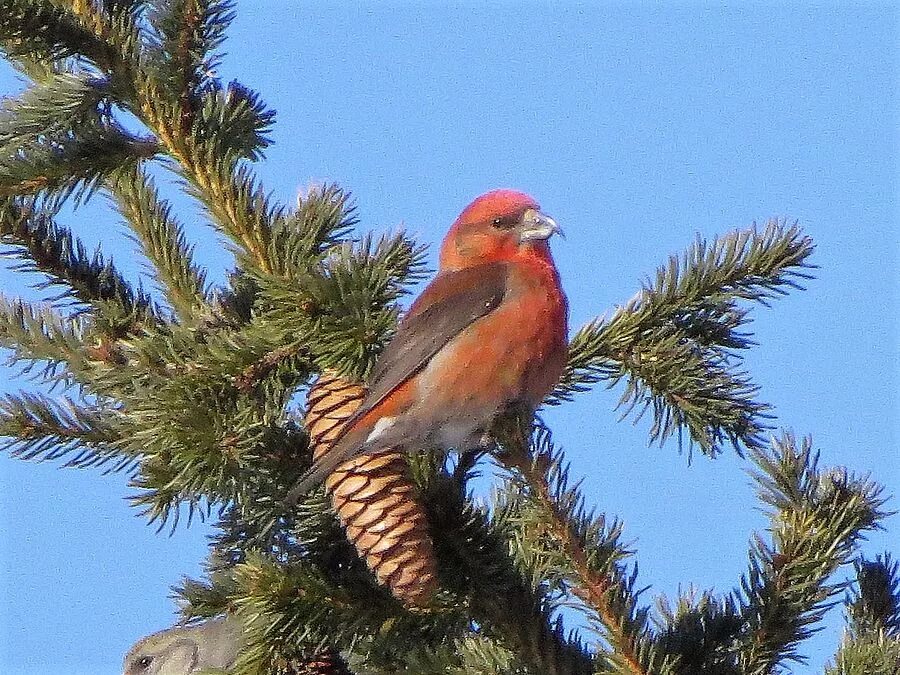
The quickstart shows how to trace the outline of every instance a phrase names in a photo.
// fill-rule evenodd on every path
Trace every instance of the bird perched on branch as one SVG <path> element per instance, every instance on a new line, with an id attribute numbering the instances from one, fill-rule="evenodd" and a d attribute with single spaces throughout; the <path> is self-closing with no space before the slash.
<path id="1" fill-rule="evenodd" d="M 464 449 L 478 446 L 496 415 L 514 405 L 534 410 L 557 382 L 565 363 L 567 350 L 567 304 L 547 240 L 561 231 L 555 221 L 542 213 L 534 198 L 513 190 L 497 190 L 478 197 L 457 218 L 441 245 L 439 273 L 412 305 L 373 368 L 365 399 L 330 445 L 288 495 L 289 503 L 352 457 L 400 448 L 412 449 L 436 445 L 447 448 Z"/>

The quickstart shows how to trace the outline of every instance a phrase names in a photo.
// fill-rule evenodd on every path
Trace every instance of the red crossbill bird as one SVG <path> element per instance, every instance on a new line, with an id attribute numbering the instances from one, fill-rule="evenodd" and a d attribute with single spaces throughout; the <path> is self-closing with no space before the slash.
<path id="1" fill-rule="evenodd" d="M 547 240 L 561 231 L 555 221 L 542 213 L 534 199 L 516 190 L 495 190 L 475 199 L 456 219 L 442 243 L 438 273 L 400 321 L 395 335 L 374 364 L 366 397 L 328 449 L 290 492 L 289 503 L 351 457 L 399 448 L 439 447 L 462 450 L 478 446 L 497 414 L 515 405 L 534 410 L 557 383 L 567 359 L 567 303 Z"/>

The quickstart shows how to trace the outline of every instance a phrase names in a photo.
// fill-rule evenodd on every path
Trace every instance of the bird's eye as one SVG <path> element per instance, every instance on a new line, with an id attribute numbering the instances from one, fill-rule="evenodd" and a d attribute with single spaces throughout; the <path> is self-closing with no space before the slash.
<path id="1" fill-rule="evenodd" d="M 138 660 L 137 665 L 139 668 L 144 669 L 148 668 L 152 664 L 153 658 L 150 656 L 145 656 Z"/>
<path id="2" fill-rule="evenodd" d="M 496 218 L 492 220 L 492 225 L 497 228 L 502 229 L 509 229 L 517 225 L 520 219 L 518 215 L 504 215 Z"/>

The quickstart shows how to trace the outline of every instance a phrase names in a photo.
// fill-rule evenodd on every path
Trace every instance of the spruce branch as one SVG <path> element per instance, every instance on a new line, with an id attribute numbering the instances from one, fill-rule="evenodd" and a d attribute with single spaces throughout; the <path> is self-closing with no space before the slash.
<path id="1" fill-rule="evenodd" d="M 159 150 L 155 140 L 135 137 L 110 120 L 101 120 L 55 134 L 40 136 L 17 146 L 0 147 L 0 198 L 19 195 L 49 194 L 59 203 L 73 194 L 80 198 L 91 195 L 111 172 L 135 164 L 140 160 L 155 156 Z"/>
<path id="2" fill-rule="evenodd" d="M 499 642 L 478 635 L 474 635 L 455 642 L 451 647 L 451 653 L 457 655 L 461 663 L 459 668 L 449 671 L 455 675 L 463 675 L 479 671 L 496 675 L 526 671 L 528 667 L 517 654 L 506 648 Z M 433 668 L 431 672 L 442 672 L 437 668 Z"/>
<path id="3" fill-rule="evenodd" d="M 173 96 L 179 99 L 182 110 L 182 122 L 185 133 L 193 123 L 196 104 L 196 94 L 210 78 L 218 63 L 218 57 L 214 52 L 224 40 L 224 34 L 234 15 L 232 3 L 208 0 L 177 0 L 165 2 L 155 0 L 150 3 L 149 22 L 155 30 L 158 43 L 155 58 L 159 65 L 160 76 Z"/>
<path id="4" fill-rule="evenodd" d="M 132 12 L 109 13 L 88 0 L 57 0 L 51 13 L 73 27 L 89 42 L 104 47 L 88 54 L 109 77 L 115 99 L 137 116 L 158 139 L 160 146 L 152 145 L 153 155 L 158 149 L 172 157 L 197 198 L 204 204 L 216 224 L 237 244 L 240 264 L 269 272 L 273 262 L 266 256 L 273 222 L 280 216 L 281 209 L 273 205 L 250 170 L 238 162 L 242 157 L 251 156 L 266 144 L 263 134 L 273 117 L 252 93 L 237 84 L 218 94 L 216 84 L 212 83 L 210 93 L 202 102 L 206 123 L 220 122 L 219 134 L 192 120 L 193 113 L 184 106 L 200 109 L 200 92 L 172 94 L 158 68 L 166 61 L 158 54 L 152 55 L 141 41 Z M 227 3 L 200 3 L 208 8 L 205 25 L 208 46 L 215 46 L 218 23 L 228 23 Z M 10 22 L 10 41 L 25 29 L 21 24 Z M 70 51 L 73 55 L 88 51 L 79 44 Z M 93 159 L 96 167 L 99 156 L 87 153 L 84 160 Z M 42 187 L 43 183 L 27 183 L 19 187 Z M 142 156 L 149 154 L 151 146 L 136 144 L 146 150 Z M 35 3 L 48 12 L 48 2 Z M 194 14 L 189 12 L 181 17 L 193 21 Z M 0 24 L 0 40 L 5 35 Z"/>
<path id="5" fill-rule="evenodd" d="M 110 89 L 118 100 L 127 99 L 133 92 L 133 82 L 141 80 L 138 75 L 143 69 L 143 55 L 140 47 L 139 4 L 127 1 L 95 2 L 89 0 L 0 0 L 0 46 L 13 61 L 18 63 L 25 72 L 39 79 L 47 78 L 62 61 L 92 74 L 103 73 L 108 79 Z"/>
<path id="6" fill-rule="evenodd" d="M 260 149 L 268 143 L 265 134 L 274 117 L 251 91 L 235 84 L 223 91 L 215 84 L 211 84 L 203 99 L 194 104 L 194 97 L 174 96 L 167 91 L 163 82 L 150 78 L 138 86 L 133 110 L 158 137 L 166 151 L 178 163 L 178 170 L 186 180 L 193 195 L 203 204 L 215 223 L 237 246 L 238 261 L 241 267 L 267 273 L 274 267 L 268 252 L 274 224 L 282 217 L 282 208 L 273 205 L 249 168 L 239 160 L 245 157 L 255 157 Z M 199 109 L 198 120 L 187 129 L 185 119 L 193 117 L 195 110 L 187 109 L 186 104 Z"/>
<path id="7" fill-rule="evenodd" d="M 612 650 L 606 656 L 615 672 L 631 675 L 646 675 L 670 672 L 672 664 L 656 647 L 646 625 L 647 611 L 637 606 L 639 592 L 635 592 L 636 568 L 630 575 L 623 561 L 631 554 L 620 542 L 622 528 L 619 522 L 607 523 L 605 518 L 588 511 L 579 490 L 568 486 L 568 474 L 561 452 L 553 446 L 549 430 L 539 424 L 532 429 L 526 418 L 513 414 L 502 420 L 493 431 L 503 450 L 499 458 L 502 463 L 516 472 L 505 492 L 504 518 L 512 523 L 517 532 L 516 540 L 522 548 L 519 558 L 525 561 L 539 582 L 560 585 L 563 591 L 568 588 L 583 602 L 591 617 L 603 627 L 602 634 Z"/>
<path id="8" fill-rule="evenodd" d="M 247 489 L 245 499 L 235 500 L 226 507 L 216 523 L 216 533 L 212 537 L 209 570 L 212 578 L 219 569 L 228 569 L 246 560 L 248 551 L 266 551 L 270 558 L 281 563 L 293 563 L 305 559 L 316 561 L 316 556 L 310 552 L 310 546 L 300 533 L 304 531 L 321 535 L 326 528 L 330 533 L 333 519 L 323 503 L 320 508 L 312 507 L 306 511 L 307 519 L 303 515 L 285 514 L 274 509 L 262 499 L 254 501 Z M 351 556 L 348 549 L 348 562 Z"/>
<path id="9" fill-rule="evenodd" d="M 396 301 L 409 290 L 409 285 L 424 275 L 424 250 L 402 233 L 394 235 L 377 237 L 367 236 L 355 243 L 347 242 L 328 250 L 324 258 L 305 275 L 296 270 L 290 278 L 269 276 L 260 278 L 260 303 L 266 308 L 266 321 L 284 335 L 294 335 L 293 340 L 306 346 L 311 357 L 320 369 L 334 370 L 362 382 L 396 325 L 398 312 Z"/>
<path id="10" fill-rule="evenodd" d="M 865 531 L 875 529 L 885 513 L 881 487 L 866 477 L 857 477 L 842 469 L 825 470 L 818 468 L 818 455 L 812 450 L 811 439 L 803 439 L 799 445 L 790 434 L 772 441 L 772 450 L 754 450 L 752 457 L 758 468 L 754 475 L 761 501 L 770 507 L 771 546 L 758 536 L 752 541 L 749 572 L 743 577 L 736 599 L 747 628 L 740 640 L 739 662 L 742 674 L 759 675 L 770 673 L 785 660 L 803 661 L 797 650 L 798 644 L 816 630 L 815 625 L 822 617 L 843 585 L 827 581 L 839 566 L 848 562 L 856 544 Z"/>
<path id="11" fill-rule="evenodd" d="M 80 318 L 66 319 L 50 307 L 34 305 L 20 300 L 10 300 L 0 295 L 0 346 L 12 352 L 7 363 L 21 365 L 24 372 L 29 372 L 36 364 L 43 364 L 42 378 L 69 381 L 75 373 L 83 377 L 91 367 L 84 351 L 85 332 Z"/>
<path id="12" fill-rule="evenodd" d="M 124 64 L 132 65 L 141 63 L 141 35 L 138 24 L 139 5 L 135 2 L 129 1 L 98 2 L 94 0 L 50 0 L 50 4 L 62 8 L 76 18 L 84 29 L 109 46 L 110 58 L 96 64 L 114 72 Z"/>
<path id="13" fill-rule="evenodd" d="M 813 243 L 797 226 L 773 220 L 761 231 L 753 227 L 709 242 L 699 240 L 679 258 L 674 256 L 658 270 L 652 287 L 647 286 L 608 320 L 597 319 L 580 330 L 571 341 L 569 362 L 560 384 L 546 402 L 557 405 L 599 381 L 613 386 L 624 379 L 625 389 L 620 400 L 626 416 L 635 410 L 638 418 L 649 408 L 652 412 L 651 441 L 663 442 L 674 434 L 687 433 L 691 443 L 712 456 L 722 451 L 724 443 L 751 448 L 761 447 L 768 406 L 755 400 L 757 388 L 742 369 L 739 351 L 752 345 L 749 335 L 739 330 L 748 322 L 747 309 L 738 305 L 738 301 L 754 301 L 767 305 L 770 300 L 800 286 L 798 281 L 808 278 Z"/>
<path id="14" fill-rule="evenodd" d="M 657 642 L 663 651 L 677 659 L 675 672 L 681 675 L 692 675 L 699 673 L 706 675 L 741 675 L 733 648 L 744 627 L 743 622 L 732 598 L 718 599 L 709 591 L 697 593 L 692 589 L 679 597 L 674 607 L 664 598 L 658 599 L 658 616 L 654 618 L 657 628 Z"/>
<path id="15" fill-rule="evenodd" d="M 60 4 L 42 0 L 0 0 L 0 43 L 6 55 L 14 59 L 20 56 L 51 62 L 74 56 L 84 56 L 103 69 L 115 61 L 115 51 L 109 43 L 94 31 L 85 27 L 76 15 Z"/>
<path id="16" fill-rule="evenodd" d="M 243 344 L 234 333 L 200 335 L 191 327 L 171 326 L 168 338 L 154 334 L 129 339 L 126 357 L 136 365 L 132 370 L 142 375 L 117 384 L 129 415 L 137 422 L 129 440 L 145 456 L 132 487 L 142 490 L 131 499 L 135 506 L 142 507 L 144 515 L 162 527 L 172 518 L 172 527 L 177 526 L 181 505 L 187 506 L 188 515 L 209 513 L 207 507 L 222 507 L 234 501 L 259 503 L 265 518 L 277 518 L 284 510 L 278 499 L 265 497 L 286 491 L 289 480 L 296 480 L 303 467 L 296 455 L 304 446 L 303 437 L 285 413 L 296 379 L 309 374 L 274 373 L 264 387 L 245 393 L 234 387 L 234 375 L 256 355 L 256 343 Z"/>
<path id="17" fill-rule="evenodd" d="M 56 460 L 75 453 L 62 466 L 81 468 L 101 466 L 114 462 L 108 471 L 119 471 L 133 466 L 136 457 L 122 453 L 115 445 L 121 433 L 114 420 L 120 416 L 117 410 L 84 406 L 66 397 L 61 403 L 34 394 L 24 393 L 17 396 L 8 395 L 0 400 L 0 449 L 9 451 L 11 456 L 25 460 L 47 461 Z"/>
<path id="18" fill-rule="evenodd" d="M 142 421 L 133 434 L 132 443 L 143 448 L 145 457 L 132 486 L 142 491 L 131 497 L 132 504 L 140 509 L 150 522 L 158 521 L 160 528 L 170 522 L 173 528 L 177 526 L 181 505 L 186 505 L 190 517 L 195 513 L 202 516 L 211 510 L 200 505 L 223 506 L 236 496 L 240 488 L 246 453 L 264 444 L 270 428 L 247 400 L 237 400 L 226 391 L 195 390 L 193 395 L 183 389 L 195 378 L 177 376 L 170 387 L 160 386 L 157 394 L 145 391 L 145 402 L 130 401 L 129 413 Z M 165 432 L 160 430 L 165 423 L 171 427 Z"/>
<path id="19" fill-rule="evenodd" d="M 309 189 L 305 195 L 298 197 L 296 209 L 277 222 L 272 236 L 270 256 L 278 264 L 272 273 L 277 276 L 303 281 L 317 266 L 330 248 L 340 245 L 358 222 L 355 207 L 351 200 L 350 194 L 336 185 L 325 185 Z"/>
<path id="20" fill-rule="evenodd" d="M 271 272 L 272 262 L 266 253 L 269 248 L 273 221 L 281 217 L 281 209 L 273 205 L 251 171 L 245 166 L 235 166 L 231 157 L 223 157 L 202 138 L 199 128 L 192 136 L 183 136 L 180 129 L 175 127 L 170 115 L 178 109 L 173 105 L 167 106 L 164 98 L 160 99 L 163 91 L 150 83 L 140 102 L 142 118 L 158 136 L 168 152 L 178 163 L 180 172 L 188 182 L 194 195 L 204 206 L 220 229 L 236 243 L 239 264 L 246 269 L 257 269 L 264 273 Z"/>
<path id="21" fill-rule="evenodd" d="M 182 225 L 174 218 L 170 203 L 161 199 L 151 177 L 140 166 L 117 173 L 109 182 L 109 190 L 120 212 L 132 229 L 145 255 L 155 268 L 156 276 L 169 303 L 183 320 L 193 319 L 208 303 L 205 287 L 205 272 L 192 261 L 192 248 L 188 245 Z"/>
<path id="22" fill-rule="evenodd" d="M 892 637 L 882 632 L 864 639 L 845 642 L 836 656 L 835 663 L 825 668 L 825 675 L 897 675 L 900 662 L 900 639 Z"/>
<path id="23" fill-rule="evenodd" d="M 55 73 L 51 69 L 51 74 L 29 87 L 16 98 L 4 98 L 0 104 L 0 147 L 17 147 L 39 135 L 50 135 L 66 131 L 94 118 L 98 110 L 103 107 L 108 95 L 108 81 L 104 78 L 63 70 Z"/>
<path id="24" fill-rule="evenodd" d="M 845 599 L 846 612 L 849 622 L 833 664 L 826 669 L 826 675 L 897 675 L 900 664 L 900 566 L 888 553 L 873 560 L 861 558 L 854 562 L 856 573 L 856 585 Z"/>
<path id="25" fill-rule="evenodd" d="M 223 87 L 218 81 L 210 80 L 198 104 L 196 128 L 201 129 L 204 137 L 216 154 L 236 163 L 241 159 L 255 161 L 262 158 L 262 152 L 270 143 L 269 133 L 274 122 L 275 112 L 268 108 L 257 93 L 237 82 L 232 82 Z"/>
<path id="26" fill-rule="evenodd" d="M 16 98 L 5 100 L 0 107 L 0 196 L 41 193 L 52 195 L 58 202 L 75 192 L 80 195 L 90 194 L 107 175 L 116 168 L 156 154 L 159 149 L 154 139 L 135 135 L 127 131 L 113 118 L 113 93 L 109 78 L 60 66 Z"/>
<path id="27" fill-rule="evenodd" d="M 233 671 L 238 675 L 258 675 L 279 671 L 279 664 L 301 660 L 304 654 L 316 654 L 331 649 L 362 651 L 379 650 L 379 644 L 399 646 L 400 650 L 423 644 L 439 645 L 446 635 L 465 630 L 466 624 L 456 613 L 411 614 L 403 612 L 386 592 L 371 588 L 360 595 L 352 590 L 335 588 L 326 577 L 308 563 L 277 565 L 252 552 L 245 561 L 218 575 L 217 583 L 226 589 L 221 594 L 244 623 L 247 643 Z M 215 597 L 207 591 L 206 598 Z"/>
<path id="28" fill-rule="evenodd" d="M 479 673 L 485 675 L 503 675 L 531 672 L 521 658 L 496 640 L 474 634 L 453 641 L 437 649 L 419 650 L 409 656 L 405 663 L 393 672 L 404 675 L 466 675 L 472 673 Z M 356 666 L 361 673 L 370 672 L 364 660 L 360 658 L 358 666 L 351 660 L 351 666 Z"/>
<path id="29" fill-rule="evenodd" d="M 156 133 L 169 155 L 178 162 L 178 170 L 188 183 L 191 192 L 204 206 L 219 229 L 237 245 L 238 263 L 242 268 L 267 273 L 272 272 L 275 258 L 270 249 L 273 229 L 283 216 L 283 208 L 274 205 L 242 158 L 256 158 L 268 142 L 266 135 L 274 116 L 251 91 L 235 83 L 223 90 L 213 82 L 196 105 L 198 118 L 186 131 L 184 119 L 195 114 L 184 107 L 188 102 L 165 95 L 162 85 L 151 79 L 139 89 L 135 109 L 146 125 Z"/>
<path id="30" fill-rule="evenodd" d="M 495 522 L 485 511 L 474 506 L 462 493 L 458 482 L 445 476 L 425 484 L 425 497 L 441 574 L 442 585 L 467 598 L 472 618 L 480 628 L 479 636 L 494 640 L 517 656 L 529 672 L 563 675 L 575 675 L 595 672 L 597 661 L 578 640 L 565 634 L 561 622 L 552 618 L 557 605 L 544 586 L 518 569 L 510 553 L 509 533 L 502 522 Z"/>
<path id="31" fill-rule="evenodd" d="M 856 573 L 856 586 L 853 593 L 846 597 L 850 634 L 859 637 L 883 630 L 888 635 L 900 638 L 900 563 L 892 559 L 888 552 L 871 561 L 861 558 L 853 563 Z"/>
<path id="32" fill-rule="evenodd" d="M 70 298 L 86 304 L 111 302 L 118 305 L 124 315 L 140 315 L 151 311 L 150 299 L 140 290 L 135 291 L 111 262 L 104 259 L 99 249 L 92 254 L 88 253 L 84 244 L 67 229 L 55 222 L 53 210 L 30 199 L 0 197 L 0 242 L 9 247 L 7 255 L 19 259 L 18 269 L 27 272 L 38 272 L 47 276 L 47 280 L 38 287 L 42 288 L 57 287 L 63 289 L 55 299 Z"/>
<path id="33" fill-rule="evenodd" d="M 250 393 L 262 380 L 287 361 L 293 359 L 306 352 L 305 348 L 299 344 L 295 343 L 274 349 L 245 368 L 234 380 L 235 387 L 244 394 Z"/>

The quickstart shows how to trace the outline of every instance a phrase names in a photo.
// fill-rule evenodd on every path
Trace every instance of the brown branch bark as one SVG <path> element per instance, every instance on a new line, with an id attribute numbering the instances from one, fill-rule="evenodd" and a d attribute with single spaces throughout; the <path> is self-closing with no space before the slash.
<path id="1" fill-rule="evenodd" d="M 506 466 L 518 471 L 530 487 L 532 495 L 547 515 L 547 531 L 560 545 L 572 563 L 572 570 L 576 577 L 572 592 L 595 612 L 606 630 L 609 641 L 624 666 L 634 675 L 648 675 L 648 671 L 641 665 L 634 636 L 624 629 L 624 619 L 610 601 L 610 591 L 619 583 L 617 579 L 592 568 L 588 560 L 588 556 L 572 529 L 567 517 L 554 497 L 547 474 L 549 462 L 540 457 L 533 460 L 529 452 L 529 434 L 525 433 L 523 424 L 519 423 L 509 436 L 510 446 L 500 458 Z"/>

